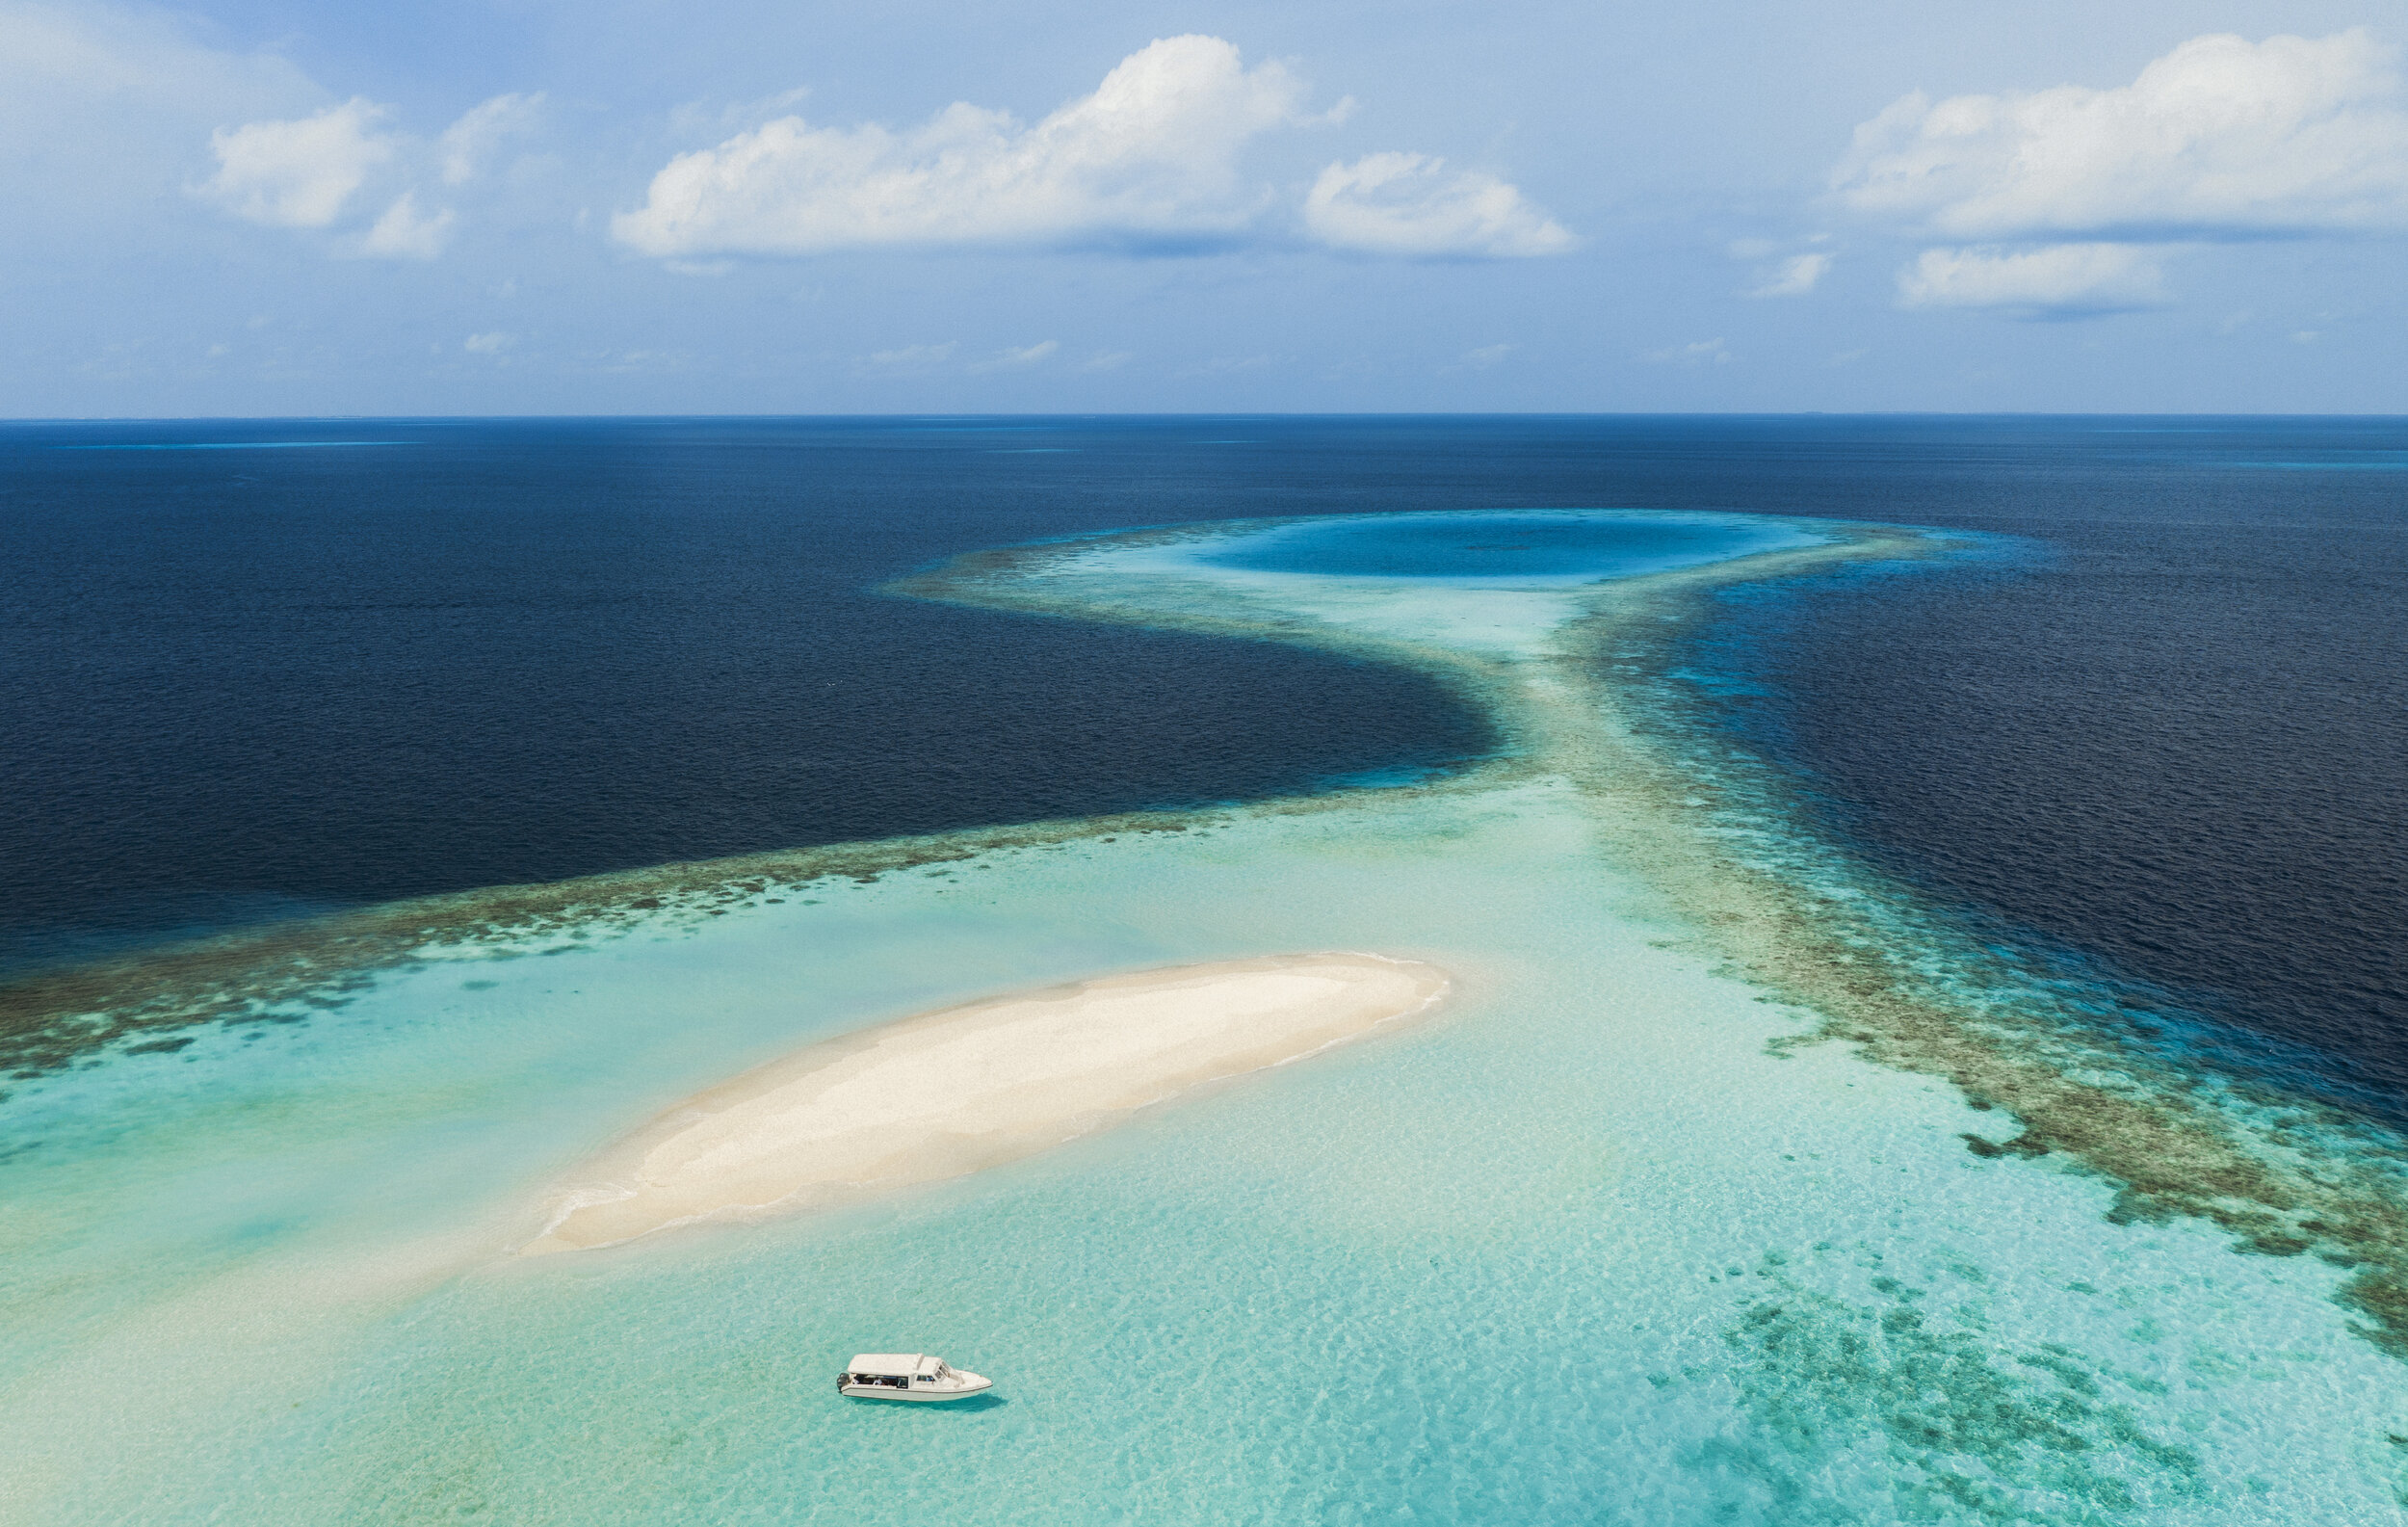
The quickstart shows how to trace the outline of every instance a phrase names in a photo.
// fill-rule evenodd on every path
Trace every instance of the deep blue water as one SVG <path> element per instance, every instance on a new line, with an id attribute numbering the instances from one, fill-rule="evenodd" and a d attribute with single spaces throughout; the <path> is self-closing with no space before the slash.
<path id="1" fill-rule="evenodd" d="M 2161 986 L 2246 1027 L 2317 1048 L 2359 1080 L 2408 1097 L 2408 425 L 2395 420 L 1647 418 L 375 422 L 13 426 L 0 431 L 0 960 L 46 959 L 165 931 L 419 892 L 953 826 L 1246 797 L 1363 773 L 1437 766 L 1486 746 L 1480 725 L 1425 681 L 1281 648 L 946 609 L 866 592 L 881 579 L 953 552 L 1087 530 L 1269 515 L 1561 506 L 1730 510 L 1964 527 L 2015 538 L 1964 563 L 1738 594 L 1697 660 L 1738 675 L 1723 713 L 1810 786 L 1831 827 L 1870 858 L 2021 939 Z"/>
<path id="2" fill-rule="evenodd" d="M 1181 446 L 1194 432 L 1105 431 L 1075 455 L 1002 454 L 1030 437 L 1027 424 L 783 422 L 342 423 L 7 427 L 0 440 L 0 963 L 39 961 L 156 935 L 422 893 L 831 841 L 1279 793 L 1353 774 L 1437 765 L 1485 749 L 1484 726 L 1421 677 L 1271 645 L 998 616 L 875 595 L 876 583 L 952 553 L 1080 530 L 1229 513 L 1239 485 L 1197 467 L 1229 460 Z"/>
<path id="3" fill-rule="evenodd" d="M 1875 454 L 1889 510 L 1871 516 L 2007 533 L 2019 540 L 1936 569 L 1853 571 L 1805 587 L 1733 592 L 1712 662 L 1753 681 L 1726 698 L 1728 720 L 1800 773 L 1831 824 L 1864 855 L 2061 968 L 2131 977 L 2176 1003 L 2321 1053 L 2280 1055 L 2340 1083 L 2408 1102 L 2408 479 L 2367 467 L 2406 459 L 2408 421 L 2296 419 L 1907 422 L 1839 439 L 1845 425 L 1796 427 L 1757 444 L 1755 472 L 1780 471 L 1790 509 L 1827 513 Z"/>

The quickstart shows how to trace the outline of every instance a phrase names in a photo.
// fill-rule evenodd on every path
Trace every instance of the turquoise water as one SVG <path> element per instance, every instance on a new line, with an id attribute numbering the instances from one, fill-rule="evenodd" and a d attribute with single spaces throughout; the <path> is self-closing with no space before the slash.
<path id="1" fill-rule="evenodd" d="M 1553 510 L 1364 515 L 1284 524 L 1251 536 L 1217 541 L 1194 559 L 1206 566 L 1369 580 L 1401 579 L 1453 588 L 1574 586 L 1812 544 L 1819 538 L 1803 528 L 1756 516 Z"/>
<path id="2" fill-rule="evenodd" d="M 2311 1256 L 2245 1256 L 2202 1218 L 2129 1216 L 2104 1175 L 1997 1152 L 2017 1123 L 1940 1079 L 1812 1043 L 1818 1016 L 1749 978 L 1697 925 L 1689 840 L 1748 843 L 1746 817 L 1621 788 L 1634 760 L 1584 624 L 1601 607 L 1568 564 L 1633 576 L 1700 522 L 1581 515 L 1535 567 L 1466 584 L 1398 577 L 1424 543 L 1344 551 L 1390 571 L 1300 574 L 1255 540 L 1241 567 L 1193 539 L 1070 543 L 926 592 L 1110 619 L 1267 631 L 1433 665 L 1491 703 L 1520 746 L 1472 776 L 1189 816 L 1066 827 L 1008 848 L 914 844 L 890 873 L 784 882 L 733 866 L 708 906 L 593 884 L 591 917 L 542 935 L 432 928 L 417 954 L 305 1021 L 209 1027 L 179 1050 L 108 1057 L 22 1086 L 1 1114 L 0 1515 L 35 1521 L 1064 1521 L 2208 1522 L 2396 1522 L 2408 1383 L 2334 1301 L 2346 1270 Z M 1454 973 L 1456 996 L 1431 1020 L 1147 1112 L 1133 1125 L 1005 1169 L 834 1214 L 676 1230 L 604 1252 L 513 1261 L 570 1165 L 680 1095 L 813 1040 L 964 997 L 1116 969 L 1329 947 L 1428 959 Z M 849 1405 L 830 1381 L 853 1351 L 927 1349 L 998 1380 L 991 1403 L 940 1409 Z M 1838 533 L 1716 523 L 1726 558 L 1813 552 Z"/>

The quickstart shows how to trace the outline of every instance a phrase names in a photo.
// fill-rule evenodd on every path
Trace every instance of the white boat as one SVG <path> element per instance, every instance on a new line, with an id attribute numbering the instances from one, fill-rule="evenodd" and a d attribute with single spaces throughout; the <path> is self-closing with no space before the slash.
<path id="1" fill-rule="evenodd" d="M 955 1369 L 940 1358 L 925 1355 L 864 1354 L 853 1356 L 848 1369 L 837 1377 L 838 1393 L 852 1398 L 919 1402 L 944 1402 L 963 1399 L 990 1388 L 992 1382 L 982 1376 Z"/>

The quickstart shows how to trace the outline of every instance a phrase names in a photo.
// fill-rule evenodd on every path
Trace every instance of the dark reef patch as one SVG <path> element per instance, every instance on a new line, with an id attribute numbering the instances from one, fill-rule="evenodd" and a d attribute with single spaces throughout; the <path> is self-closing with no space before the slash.
<path id="1" fill-rule="evenodd" d="M 1819 1520 L 1837 1503 L 1820 1499 L 1818 1482 L 1841 1455 L 1859 1447 L 1877 1447 L 1902 1520 L 1959 1515 L 2001 1524 L 2055 1519 L 2069 1508 L 2082 1520 L 2115 1520 L 2200 1493 L 2201 1462 L 2192 1449 L 2150 1435 L 2122 1394 L 2143 1395 L 2155 1387 L 2098 1368 L 2065 1346 L 2007 1349 L 1964 1316 L 1932 1312 L 1920 1291 L 1876 1278 L 1877 1302 L 1859 1305 L 1801 1287 L 1768 1264 L 1759 1272 L 1775 1291 L 1749 1303 L 1723 1335 L 1739 1361 L 1735 1382 L 1752 1425 L 1747 1442 L 1725 1450 L 1724 1460 L 1796 1520 Z"/>
<path id="2" fill-rule="evenodd" d="M 0 982 L 0 1073 L 26 1081 L 107 1049 L 146 1054 L 180 1049 L 190 1038 L 139 1038 L 208 1023 L 290 1022 L 341 1006 L 383 974 L 423 965 L 430 950 L 469 946 L 484 960 L 569 953 L 641 928 L 687 929 L 779 889 L 795 890 L 840 881 L 867 883 L 891 871 L 969 860 L 989 853 L 1063 845 L 1107 834 L 1183 830 L 1192 818 L 1152 812 L 851 844 L 417 899 L 306 921 L 287 922 Z"/>

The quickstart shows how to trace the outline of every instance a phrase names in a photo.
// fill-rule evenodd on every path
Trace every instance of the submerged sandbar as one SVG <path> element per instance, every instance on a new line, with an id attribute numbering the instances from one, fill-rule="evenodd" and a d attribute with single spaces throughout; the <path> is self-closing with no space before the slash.
<path id="1" fill-rule="evenodd" d="M 1201 1084 L 1294 1061 L 1434 1005 L 1449 987 L 1446 974 L 1431 964 L 1357 953 L 1312 953 L 1188 965 L 1112 976 L 955 1006 L 811 1045 L 682 1101 L 589 1162 L 529 1255 L 612 1245 L 676 1224 L 823 1202 L 977 1172 L 1117 1122 L 1136 1110 Z"/>

